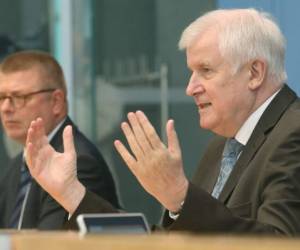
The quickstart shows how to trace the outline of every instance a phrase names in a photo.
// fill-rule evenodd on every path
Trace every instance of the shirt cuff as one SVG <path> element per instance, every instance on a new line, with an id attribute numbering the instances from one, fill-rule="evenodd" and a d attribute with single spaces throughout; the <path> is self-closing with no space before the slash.
<path id="1" fill-rule="evenodd" d="M 175 213 L 174 213 L 170 211 L 169 212 L 169 217 L 174 220 L 177 220 L 178 216 L 179 218 L 180 213 L 179 212 Z"/>
<path id="2" fill-rule="evenodd" d="M 174 220 L 178 220 L 177 219 L 179 216 L 184 203 L 184 201 L 182 201 L 180 205 L 180 207 L 179 211 L 175 212 L 173 212 L 169 211 L 169 217 Z"/>

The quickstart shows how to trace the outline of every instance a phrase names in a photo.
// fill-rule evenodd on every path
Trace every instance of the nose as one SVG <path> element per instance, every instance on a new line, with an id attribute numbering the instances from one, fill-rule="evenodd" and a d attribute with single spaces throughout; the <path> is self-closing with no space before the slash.
<path id="1" fill-rule="evenodd" d="M 0 106 L 1 112 L 10 111 L 14 109 L 14 107 L 12 101 L 12 100 L 8 97 L 6 98 L 1 102 Z"/>
<path id="2" fill-rule="evenodd" d="M 197 77 L 195 73 L 193 73 L 186 88 L 186 95 L 191 96 L 193 96 L 197 94 L 202 93 L 204 92 L 204 88 L 202 84 L 201 83 L 200 79 Z"/>

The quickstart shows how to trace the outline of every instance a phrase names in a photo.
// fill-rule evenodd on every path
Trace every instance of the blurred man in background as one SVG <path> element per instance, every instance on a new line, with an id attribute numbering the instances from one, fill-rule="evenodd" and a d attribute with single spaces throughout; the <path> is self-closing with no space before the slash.
<path id="1" fill-rule="evenodd" d="M 75 144 L 77 156 L 74 160 L 78 165 L 77 174 L 80 182 L 88 189 L 96 193 L 110 202 L 115 206 L 119 206 L 114 182 L 109 169 L 99 151 L 76 127 L 68 116 L 67 89 L 62 69 L 54 58 L 47 53 L 35 51 L 23 51 L 11 55 L 5 58 L 0 67 L 0 112 L 2 124 L 7 136 L 25 146 L 28 127 L 33 119 L 41 116 L 45 122 L 45 131 L 51 144 L 55 150 L 61 153 L 63 149 L 62 132 L 67 125 L 73 126 Z M 24 151 L 16 157 L 8 168 L 0 184 L 0 228 L 17 228 L 60 229 L 68 217 L 67 212 L 45 191 L 31 177 L 24 161 Z M 54 174 L 53 178 L 61 178 Z"/>

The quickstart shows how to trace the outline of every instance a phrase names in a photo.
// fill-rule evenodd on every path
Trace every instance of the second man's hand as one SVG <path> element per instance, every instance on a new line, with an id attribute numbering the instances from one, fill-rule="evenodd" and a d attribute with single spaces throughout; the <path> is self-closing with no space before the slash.
<path id="1" fill-rule="evenodd" d="M 142 111 L 138 111 L 135 113 L 132 112 L 128 114 L 128 122 L 123 122 L 121 126 L 132 153 L 130 153 L 122 143 L 117 139 L 114 144 L 117 150 L 129 168 L 136 177 L 145 190 L 157 199 L 164 207 L 173 212 L 177 212 L 181 207 L 182 201 L 184 201 L 188 187 L 188 181 L 184 173 L 180 146 L 174 126 L 174 121 L 170 119 L 167 123 L 166 128 L 168 142 L 168 146 L 165 146 L 160 139 L 152 125 Z"/>

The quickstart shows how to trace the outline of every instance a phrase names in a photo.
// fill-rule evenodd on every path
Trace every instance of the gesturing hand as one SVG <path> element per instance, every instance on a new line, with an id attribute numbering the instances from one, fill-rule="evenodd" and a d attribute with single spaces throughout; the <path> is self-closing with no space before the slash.
<path id="1" fill-rule="evenodd" d="M 31 174 L 41 186 L 69 212 L 73 213 L 79 203 L 84 195 L 85 190 L 81 183 L 77 180 L 76 163 L 76 154 L 73 141 L 72 131 L 72 127 L 68 126 L 65 128 L 63 133 L 64 153 L 56 152 L 49 143 L 46 135 L 43 122 L 41 118 L 39 118 L 32 122 L 28 130 L 26 145 L 26 161 Z"/>
<path id="2" fill-rule="evenodd" d="M 168 147 L 165 146 L 160 139 L 155 130 L 143 112 L 138 111 L 135 113 L 129 113 L 128 115 L 129 125 L 127 122 L 123 122 L 121 126 L 130 147 L 132 154 L 128 151 L 124 145 L 118 140 L 115 141 L 115 147 L 129 168 L 136 177 L 145 190 L 153 196 L 166 208 L 174 212 L 179 210 L 181 202 L 185 199 L 188 186 L 188 182 L 185 176 L 182 162 L 181 151 L 176 132 L 174 128 L 174 120 L 168 120 L 166 127 L 168 142 Z"/>

